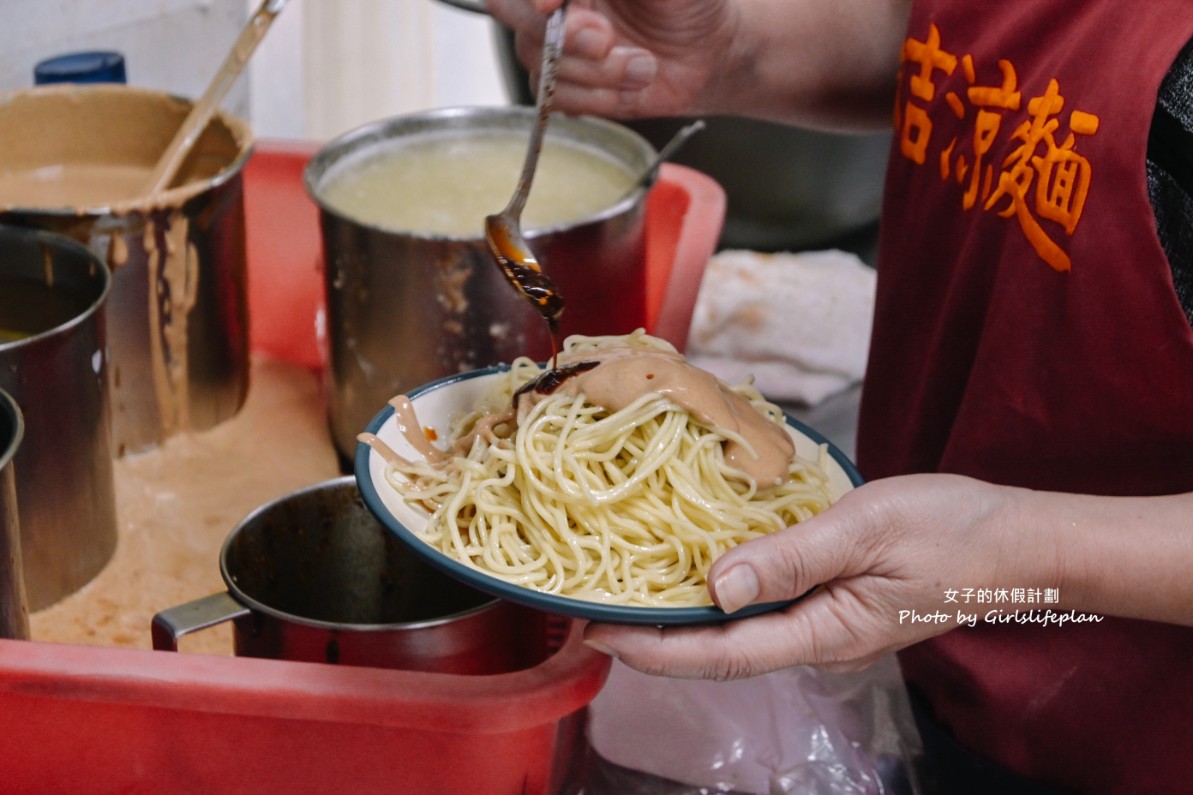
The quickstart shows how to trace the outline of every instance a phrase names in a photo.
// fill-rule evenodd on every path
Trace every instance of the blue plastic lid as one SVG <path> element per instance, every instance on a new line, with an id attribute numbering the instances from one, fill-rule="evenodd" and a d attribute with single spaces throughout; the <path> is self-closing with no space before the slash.
<path id="1" fill-rule="evenodd" d="M 125 63 L 123 55 L 117 52 L 105 51 L 94 51 L 65 54 L 40 61 L 34 68 L 34 80 L 37 85 L 56 83 L 126 83 Z"/>

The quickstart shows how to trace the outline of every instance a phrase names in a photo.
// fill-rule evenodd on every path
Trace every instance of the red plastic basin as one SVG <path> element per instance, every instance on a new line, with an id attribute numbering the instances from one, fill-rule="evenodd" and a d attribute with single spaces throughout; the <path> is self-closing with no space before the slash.
<path id="1" fill-rule="evenodd" d="M 534 668 L 502 675 L 473 677 L 133 649 L 0 640 L 0 793 L 324 793 L 427 795 L 555 795 L 580 736 L 583 711 L 605 682 L 610 660 L 582 645 L 577 624 L 556 653 Z M 317 211 L 302 189 L 302 170 L 317 144 L 260 141 L 245 171 L 251 339 L 255 353 L 322 368 L 317 325 L 322 300 Z M 725 216 L 725 193 L 712 179 L 689 168 L 665 163 L 648 202 L 647 275 L 648 330 L 683 348 L 704 267 L 714 250 Z"/>
<path id="2" fill-rule="evenodd" d="M 164 792 L 257 793 L 400 793 L 404 795 L 556 793 L 581 727 L 579 715 L 604 683 L 610 660 L 582 645 L 577 625 L 559 651 L 533 669 L 491 676 L 461 676 L 243 658 L 0 640 L 0 724 L 6 727 L 0 754 L 0 791 L 7 793 L 160 793 Z"/>

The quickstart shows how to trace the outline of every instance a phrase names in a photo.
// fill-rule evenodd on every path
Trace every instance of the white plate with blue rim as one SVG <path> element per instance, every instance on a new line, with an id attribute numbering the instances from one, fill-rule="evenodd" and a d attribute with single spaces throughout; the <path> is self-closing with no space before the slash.
<path id="1" fill-rule="evenodd" d="M 425 562 L 476 589 L 502 599 L 549 613 L 587 620 L 612 623 L 675 626 L 720 623 L 777 609 L 791 602 L 756 605 L 728 615 L 713 605 L 684 607 L 656 607 L 613 604 L 544 592 L 516 584 L 466 565 L 426 543 L 420 535 L 431 515 L 420 506 L 408 504 L 386 479 L 386 460 L 370 446 L 359 442 L 355 456 L 355 475 L 363 500 L 376 518 Z M 452 419 L 473 409 L 494 387 L 508 367 L 498 366 L 441 378 L 407 392 L 421 426 L 432 430 L 432 438 L 447 439 Z M 788 415 L 785 428 L 794 441 L 798 455 L 816 461 L 822 444 L 827 450 L 827 471 L 832 501 L 864 482 L 859 472 L 847 456 L 820 433 Z M 396 426 L 393 407 L 387 406 L 376 414 L 364 431 L 373 434 L 400 455 L 412 460 L 420 457 Z"/>

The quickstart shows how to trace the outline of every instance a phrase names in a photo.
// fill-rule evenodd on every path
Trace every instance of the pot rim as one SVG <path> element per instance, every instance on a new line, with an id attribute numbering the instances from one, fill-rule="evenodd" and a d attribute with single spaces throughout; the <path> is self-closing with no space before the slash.
<path id="1" fill-rule="evenodd" d="M 341 161 L 367 151 L 372 146 L 383 146 L 400 138 L 406 126 L 426 125 L 414 133 L 420 135 L 440 125 L 446 130 L 486 129 L 485 123 L 475 127 L 466 123 L 471 120 L 486 122 L 513 119 L 526 128 L 527 134 L 536 115 L 535 108 L 521 106 L 455 106 L 404 114 L 374 121 L 348 131 L 326 143 L 310 158 L 303 171 L 303 184 L 308 196 L 322 212 L 344 222 L 368 229 L 418 240 L 441 242 L 485 243 L 479 221 L 477 235 L 463 236 L 415 231 L 366 222 L 345 213 L 326 202 L 321 195 L 324 177 Z M 627 163 L 623 157 L 616 159 L 632 173 L 645 170 L 657 154 L 655 147 L 642 135 L 623 124 L 590 115 L 571 115 L 556 111 L 551 113 L 551 121 L 546 130 L 547 137 L 561 136 L 561 125 L 566 129 L 591 128 L 622 139 L 642 156 L 642 163 Z M 638 183 L 616 202 L 594 213 L 568 222 L 523 230 L 528 240 L 607 221 L 632 210 L 643 202 L 651 186 Z M 579 141 L 582 145 L 597 146 L 587 141 Z"/>
<path id="2" fill-rule="evenodd" d="M 48 337 L 60 335 L 89 321 L 92 316 L 100 312 L 106 301 L 112 288 L 112 272 L 108 265 L 83 244 L 63 234 L 37 229 L 11 226 L 0 223 L 0 244 L 6 238 L 26 238 L 31 239 L 51 248 L 69 251 L 88 260 L 91 268 L 102 277 L 102 285 L 98 294 L 85 309 L 64 322 L 23 338 L 0 343 L 0 353 L 35 344 Z"/>
<path id="3" fill-rule="evenodd" d="M 355 623 L 331 621 L 296 615 L 266 604 L 245 593 L 231 575 L 228 560 L 233 542 L 239 534 L 270 510 L 292 499 L 317 492 L 348 489 L 357 490 L 355 475 L 345 475 L 297 489 L 259 506 L 240 521 L 223 542 L 219 557 L 220 573 L 232 598 L 251 610 L 281 621 L 310 628 L 348 633 L 430 629 L 492 611 L 508 604 L 502 600 L 477 592 L 485 600 L 474 606 L 446 615 L 412 621 L 381 623 Z"/>
<path id="4" fill-rule="evenodd" d="M 15 456 L 20 445 L 24 434 L 24 422 L 22 412 L 14 399 L 6 390 L 0 389 L 0 411 L 7 415 L 12 431 L 6 443 L 0 446 L 0 474 L 4 471 Z M 5 442 L 1 438 L 0 443 Z"/>
<path id="5" fill-rule="evenodd" d="M 181 206 L 194 197 L 222 186 L 242 172 L 253 152 L 255 143 L 248 123 L 217 108 L 213 117 L 223 123 L 239 150 L 236 156 L 216 174 L 204 179 L 191 181 L 152 195 L 106 205 L 81 208 L 69 207 L 32 207 L 20 205 L 0 205 L 0 213 L 88 219 L 176 208 Z M 120 94 L 167 100 L 184 105 L 189 110 L 196 101 L 174 93 L 136 86 L 109 83 L 87 84 L 62 83 L 38 86 L 0 93 L 0 112 L 12 102 L 35 101 L 37 97 L 76 93 L 95 94 Z"/>

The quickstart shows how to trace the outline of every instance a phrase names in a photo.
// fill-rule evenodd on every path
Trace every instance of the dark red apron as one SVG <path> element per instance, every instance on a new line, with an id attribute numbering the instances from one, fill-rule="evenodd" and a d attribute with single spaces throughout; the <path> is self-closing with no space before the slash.
<path id="1" fill-rule="evenodd" d="M 1081 493 L 1147 495 L 1193 491 L 1193 333 L 1177 299 L 1147 196 L 1144 166 L 1148 132 L 1159 85 L 1181 47 L 1193 37 L 1193 0 L 1060 0 L 1004 3 L 916 0 L 904 49 L 895 119 L 896 133 L 886 188 L 874 333 L 859 426 L 858 463 L 867 479 L 912 472 L 955 472 L 998 483 Z M 903 652 L 900 659 L 909 682 L 927 696 L 937 716 L 965 746 L 1023 774 L 1087 793 L 1184 792 L 1193 787 L 1193 629 L 1107 618 L 1101 624 L 986 626 L 956 631 Z M 1056 583 L 1020 583 L 1024 589 L 1051 588 Z"/>

